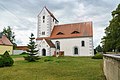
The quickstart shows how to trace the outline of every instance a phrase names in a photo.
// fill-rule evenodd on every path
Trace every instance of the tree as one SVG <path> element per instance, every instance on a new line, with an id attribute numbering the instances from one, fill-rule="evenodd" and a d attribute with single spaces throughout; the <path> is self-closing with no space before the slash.
<path id="1" fill-rule="evenodd" d="M 29 55 L 27 57 L 23 57 L 26 58 L 24 59 L 30 62 L 34 62 L 39 59 L 40 59 L 37 55 L 36 57 L 38 50 L 36 50 L 36 46 L 38 45 L 35 45 L 35 43 L 34 38 L 35 40 L 33 33 L 31 33 L 30 41 L 28 45 L 28 50 L 27 51 Z"/>
<path id="2" fill-rule="evenodd" d="M 103 50 L 106 51 L 114 51 L 112 50 L 116 51 L 120 51 L 120 3 L 117 8 L 115 9 L 117 10 L 112 11 L 112 20 L 111 20 L 109 25 L 105 30 L 105 34 L 106 34 L 102 39 Z"/>
<path id="3" fill-rule="evenodd" d="M 102 47 L 99 45 L 95 48 L 97 52 L 102 52 Z"/>
<path id="4" fill-rule="evenodd" d="M 6 35 L 6 36 L 10 41 L 13 45 L 13 49 L 15 49 L 17 45 L 14 41 L 15 41 L 15 37 L 14 33 L 10 27 L 9 25 L 8 27 L 3 29 L 2 34 L 5 35 Z"/>

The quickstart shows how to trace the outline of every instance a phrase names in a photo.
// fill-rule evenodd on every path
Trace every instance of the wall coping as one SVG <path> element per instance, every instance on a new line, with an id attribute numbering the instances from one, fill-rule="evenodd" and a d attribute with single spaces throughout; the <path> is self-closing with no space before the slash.
<path id="1" fill-rule="evenodd" d="M 120 61 L 120 54 L 103 54 L 104 57 L 112 58 L 116 60 Z"/>

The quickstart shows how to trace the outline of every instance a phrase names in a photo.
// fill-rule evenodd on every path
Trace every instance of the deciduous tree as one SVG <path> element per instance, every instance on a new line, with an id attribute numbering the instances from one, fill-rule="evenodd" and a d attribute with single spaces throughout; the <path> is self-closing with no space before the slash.
<path id="1" fill-rule="evenodd" d="M 114 51 L 112 50 L 116 51 L 120 51 L 120 3 L 117 8 L 115 9 L 117 10 L 112 11 L 112 20 L 110 22 L 109 26 L 105 29 L 105 33 L 106 35 L 102 38 L 102 42 L 104 51 Z"/>
<path id="2" fill-rule="evenodd" d="M 8 27 L 3 29 L 2 34 L 5 35 L 6 35 L 6 36 L 10 41 L 13 45 L 14 50 L 17 45 L 14 41 L 15 41 L 15 37 L 14 33 L 9 25 Z"/>

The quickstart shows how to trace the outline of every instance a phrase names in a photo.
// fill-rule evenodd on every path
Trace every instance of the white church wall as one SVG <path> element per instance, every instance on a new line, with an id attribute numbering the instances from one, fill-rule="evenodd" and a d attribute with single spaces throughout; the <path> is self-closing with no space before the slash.
<path id="1" fill-rule="evenodd" d="M 81 38 L 73 38 L 59 39 L 54 39 L 51 41 L 55 44 L 56 41 L 59 41 L 60 43 L 60 51 L 64 51 L 64 55 L 67 56 L 93 56 L 93 46 L 90 41 L 92 41 L 92 37 L 85 37 Z M 74 52 L 74 47 L 78 47 L 78 55 L 75 55 Z M 83 48 L 81 45 L 81 41 L 85 41 L 85 45 Z"/>
<path id="2" fill-rule="evenodd" d="M 51 48 L 51 56 L 53 56 L 55 51 L 55 48 Z"/>
<path id="3" fill-rule="evenodd" d="M 45 39 L 41 40 L 37 40 L 36 42 L 38 46 L 37 47 L 39 50 L 38 55 L 40 56 L 44 56 L 42 54 L 42 50 L 45 49 L 46 51 L 46 56 L 51 56 L 51 51 L 50 47 L 45 40 Z"/>

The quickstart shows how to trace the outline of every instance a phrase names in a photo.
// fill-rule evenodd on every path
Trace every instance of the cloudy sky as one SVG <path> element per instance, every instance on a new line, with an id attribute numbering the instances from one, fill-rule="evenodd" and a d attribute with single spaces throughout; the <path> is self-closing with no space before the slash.
<path id="1" fill-rule="evenodd" d="M 91 21 L 93 22 L 94 40 L 94 46 L 98 46 L 96 45 L 100 44 L 101 38 L 102 38 L 104 34 L 104 30 L 109 24 L 110 19 L 111 21 L 111 12 L 116 9 L 117 6 L 120 2 L 120 0 L 0 0 L 0 31 L 2 31 L 4 27 L 11 26 L 12 30 L 14 31 L 16 36 L 15 38 L 18 45 L 24 45 L 28 44 L 29 40 L 30 33 L 34 33 L 35 37 L 37 37 L 37 16 L 43 7 L 46 6 L 56 17 L 59 21 L 60 23 L 58 24 L 74 23 L 78 22 Z"/>

